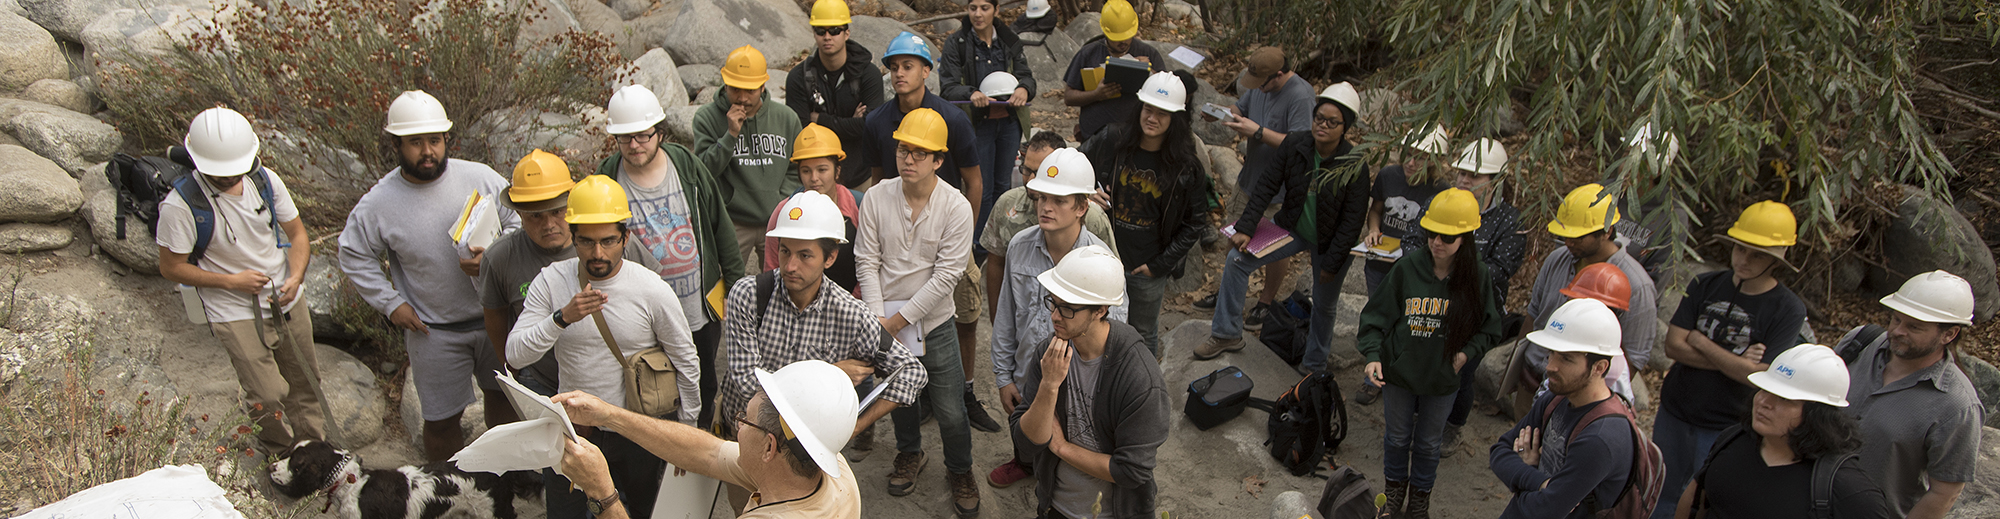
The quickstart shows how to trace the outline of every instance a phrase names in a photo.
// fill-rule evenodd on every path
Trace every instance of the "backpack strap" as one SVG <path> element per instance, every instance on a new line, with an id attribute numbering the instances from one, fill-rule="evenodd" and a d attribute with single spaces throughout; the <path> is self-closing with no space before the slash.
<path id="1" fill-rule="evenodd" d="M 257 188 L 263 204 L 270 217 L 269 224 L 273 231 L 277 247 L 281 249 L 289 248 L 291 244 L 278 219 L 275 204 L 275 189 L 268 169 L 263 168 L 260 164 L 253 164 L 252 174 L 248 175 Z"/>
<path id="2" fill-rule="evenodd" d="M 1746 434 L 1741 424 L 1731 426 L 1720 433 L 1717 439 L 1712 445 L 1710 450 L 1704 458 L 1702 467 L 1693 477 L 1696 493 L 1693 503 L 1695 513 L 1705 509 L 1705 477 L 1707 469 L 1712 467 L 1714 458 L 1731 443 Z"/>
<path id="3" fill-rule="evenodd" d="M 1818 519 L 1832 519 L 1832 502 L 1835 476 L 1840 467 L 1857 456 L 1854 452 L 1846 452 L 1815 459 L 1811 484 L 1811 514 Z"/>
<path id="4" fill-rule="evenodd" d="M 192 265 L 197 265 L 204 256 L 213 236 L 214 226 L 214 209 L 205 195 L 205 189 L 200 184 L 195 174 L 177 178 L 172 185 L 174 190 L 189 207 L 196 233 L 195 242 L 187 257 L 187 262 Z"/>
<path id="5" fill-rule="evenodd" d="M 776 268 L 762 272 L 757 275 L 755 283 L 756 311 L 757 317 L 752 329 L 760 328 L 766 309 L 774 295 L 774 287 L 776 279 Z"/>
<path id="6" fill-rule="evenodd" d="M 604 318 L 602 308 L 591 315 L 595 325 L 598 330 L 612 357 L 617 360 L 623 369 L 630 369 L 632 363 L 623 354 Z M 576 272 L 579 283 L 580 290 L 588 287 L 588 281 L 580 262 Z"/>
<path id="7" fill-rule="evenodd" d="M 1846 364 L 1853 365 L 1864 351 L 1882 337 L 1886 330 L 1882 327 L 1874 324 L 1864 324 L 1851 331 L 1836 347 L 1836 351 Z"/>

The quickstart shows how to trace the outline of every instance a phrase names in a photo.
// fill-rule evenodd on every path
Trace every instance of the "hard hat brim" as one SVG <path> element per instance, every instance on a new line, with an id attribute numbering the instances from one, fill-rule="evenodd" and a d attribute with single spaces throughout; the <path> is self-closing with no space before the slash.
<path id="1" fill-rule="evenodd" d="M 842 244 L 850 243 L 844 236 L 830 235 L 826 235 L 822 233 L 800 232 L 789 232 L 788 230 L 780 228 L 771 230 L 766 233 L 767 237 L 774 238 L 806 240 L 832 239 Z"/>
<path id="2" fill-rule="evenodd" d="M 1629 302 L 1622 300 L 1616 300 L 1616 298 L 1602 297 L 1598 295 L 1588 293 L 1568 287 L 1559 289 L 1560 294 L 1573 299 L 1596 299 L 1603 303 L 1608 299 L 1612 300 L 1616 303 L 1615 305 L 1611 302 L 1606 302 L 1606 306 L 1614 310 L 1625 311 L 1629 309 Z"/>
<path id="3" fill-rule="evenodd" d="M 1570 352 L 1591 353 L 1609 356 L 1616 356 L 1620 353 L 1616 344 L 1609 348 L 1605 348 L 1571 341 L 1543 330 L 1537 330 L 1526 335 L 1525 338 L 1536 345 L 1548 350 L 1558 352 Z"/>
<path id="4" fill-rule="evenodd" d="M 1603 230 L 1606 226 L 1600 225 L 1591 227 L 1566 225 L 1557 220 L 1551 220 L 1547 226 L 1548 232 L 1562 238 L 1577 238 Z"/>
<path id="5" fill-rule="evenodd" d="M 1078 289 L 1056 275 L 1056 270 L 1052 268 L 1038 275 L 1037 279 L 1051 295 L 1066 303 L 1076 305 L 1116 306 L 1124 304 L 1126 299 L 1122 292 L 1116 299 L 1106 299 L 1084 294 Z"/>
<path id="6" fill-rule="evenodd" d="M 622 210 L 618 213 L 592 213 L 573 215 L 567 215 L 565 218 L 566 223 L 581 225 L 604 224 L 613 224 L 628 221 L 632 216 L 628 210 Z"/>
<path id="7" fill-rule="evenodd" d="M 1971 320 L 1951 316 L 1945 312 L 1902 298 L 1899 293 L 1892 293 L 1879 300 L 1881 304 L 1893 310 L 1916 320 L 1933 323 L 1956 324 L 1969 326 L 1972 324 Z"/>
<path id="8" fill-rule="evenodd" d="M 1747 375 L 1747 379 L 1753 386 L 1788 400 L 1817 402 L 1837 407 L 1847 407 L 1849 404 L 1844 395 L 1829 395 L 1817 394 L 1792 386 L 1781 379 L 1767 372 L 1758 372 Z"/>
<path id="9" fill-rule="evenodd" d="M 553 197 L 539 200 L 515 201 L 511 193 L 512 187 L 503 190 L 499 203 L 503 207 L 521 213 L 536 213 L 562 209 L 568 206 L 568 195 L 567 191 L 562 192 Z"/>
<path id="10" fill-rule="evenodd" d="M 731 87 L 746 90 L 752 90 L 761 88 L 769 81 L 769 76 L 768 72 L 755 76 L 747 77 L 730 74 L 725 71 L 722 75 L 724 85 Z"/>
<path id="11" fill-rule="evenodd" d="M 208 176 L 222 178 L 241 176 L 247 174 L 257 163 L 256 158 L 261 149 L 261 143 L 256 143 L 252 145 L 248 153 L 239 158 L 220 160 L 201 156 L 193 152 L 193 149 L 185 139 L 182 144 L 183 149 L 188 150 L 189 158 L 193 161 L 197 172 Z"/>
<path id="12" fill-rule="evenodd" d="M 1505 169 L 1501 168 L 1489 168 L 1475 160 L 1470 156 L 1463 156 L 1451 166 L 1455 169 L 1471 172 L 1484 175 L 1493 175 L 1501 173 Z"/>
<path id="13" fill-rule="evenodd" d="M 797 438 L 809 456 L 826 474 L 837 478 L 842 476 L 839 460 L 836 453 L 826 447 L 826 443 L 821 441 L 817 432 L 801 423 L 800 425 L 787 427 Z M 758 380 L 759 387 L 770 401 L 782 419 L 787 416 L 803 416 L 787 395 L 767 389 L 777 385 L 774 373 L 755 367 L 754 373 Z M 847 439 L 843 439 L 839 442 L 844 445 Z"/>
<path id="14" fill-rule="evenodd" d="M 1725 236 L 1737 242 L 1756 247 L 1788 247 L 1796 245 L 1796 240 L 1788 242 L 1774 240 L 1745 231 L 1733 225 L 1727 232 Z"/>
<path id="15" fill-rule="evenodd" d="M 664 113 L 648 117 L 643 120 L 625 123 L 610 123 L 605 126 L 606 133 L 613 135 L 622 135 L 638 133 L 655 126 L 659 123 L 664 120 Z"/>
<path id="16" fill-rule="evenodd" d="M 1797 267 L 1788 261 L 1785 257 L 1785 252 L 1788 247 L 1776 246 L 1765 246 L 1745 241 L 1727 234 L 1718 237 L 1718 239 L 1746 247 L 1758 252 L 1774 257 L 1779 263 L 1789 269 L 1796 271 Z"/>
<path id="17" fill-rule="evenodd" d="M 829 27 L 850 25 L 852 21 L 850 17 L 835 19 L 821 20 L 815 19 L 809 22 L 809 26 L 820 27 Z"/>
<path id="18" fill-rule="evenodd" d="M 1420 220 L 1420 226 L 1424 229 L 1440 235 L 1452 236 L 1465 234 L 1478 230 L 1478 225 L 1468 226 L 1460 226 L 1450 225 L 1425 217 Z"/>
<path id="19" fill-rule="evenodd" d="M 384 127 L 385 132 L 399 137 L 437 133 L 449 132 L 453 126 L 452 122 L 448 120 L 441 121 L 430 121 L 390 124 Z"/>
<path id="20" fill-rule="evenodd" d="M 1061 185 L 1056 181 L 1039 175 L 1025 184 L 1025 188 L 1031 191 L 1047 195 L 1058 196 L 1067 196 L 1079 194 L 1093 194 L 1093 190 Z"/>

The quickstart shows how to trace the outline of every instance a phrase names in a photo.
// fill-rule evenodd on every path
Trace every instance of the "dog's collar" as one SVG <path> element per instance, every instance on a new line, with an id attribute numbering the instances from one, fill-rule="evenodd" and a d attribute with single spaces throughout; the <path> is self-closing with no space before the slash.
<path id="1" fill-rule="evenodd" d="M 337 489 L 342 484 L 354 484 L 357 479 L 355 475 L 348 472 L 345 467 L 352 460 L 352 455 L 342 455 L 341 459 L 335 464 L 334 469 L 327 477 L 321 486 L 327 494 L 327 500 L 322 509 L 321 514 L 327 513 L 334 502 Z"/>

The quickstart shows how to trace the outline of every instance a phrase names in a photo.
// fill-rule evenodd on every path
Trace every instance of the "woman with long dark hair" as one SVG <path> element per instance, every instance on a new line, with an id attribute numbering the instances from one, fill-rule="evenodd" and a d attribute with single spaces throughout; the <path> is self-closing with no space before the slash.
<path id="1" fill-rule="evenodd" d="M 1776 357 L 1767 370 L 1749 375 L 1748 379 L 1758 389 L 1742 422 L 1722 431 L 1701 470 L 1682 494 L 1676 510 L 1676 519 L 1783 518 L 1833 517 L 1837 519 L 1890 518 L 1888 505 L 1876 483 L 1869 479 L 1853 455 L 1861 447 L 1861 437 L 1855 418 L 1840 409 L 1846 407 L 1849 377 L 1844 361 L 1827 346 L 1801 343 Z M 1833 475 L 1825 502 L 1817 502 L 1815 472 L 1829 469 Z"/>
<path id="2" fill-rule="evenodd" d="M 1384 426 L 1384 471 L 1387 500 L 1378 517 L 1428 519 L 1429 497 L 1435 484 L 1446 419 L 1460 384 L 1459 371 L 1498 341 L 1501 332 L 1498 306 L 1472 234 L 1481 224 L 1478 204 L 1472 192 L 1454 188 L 1437 194 L 1419 223 L 1430 236 L 1427 248 L 1397 261 L 1361 312 L 1356 347 L 1368 360 L 1364 368 L 1368 380 L 1382 387 Z"/>

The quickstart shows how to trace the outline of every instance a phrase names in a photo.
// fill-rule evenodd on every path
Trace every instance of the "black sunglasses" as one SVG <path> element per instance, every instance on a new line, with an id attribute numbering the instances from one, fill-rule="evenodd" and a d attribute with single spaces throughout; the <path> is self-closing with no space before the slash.
<path id="1" fill-rule="evenodd" d="M 1444 244 L 1449 245 L 1456 243 L 1465 234 L 1459 234 L 1455 235 L 1435 235 L 1433 236 Z"/>
<path id="2" fill-rule="evenodd" d="M 844 33 L 848 30 L 847 26 L 833 26 L 829 27 L 814 27 L 813 30 L 816 35 L 824 36 L 831 35 L 838 35 Z"/>

